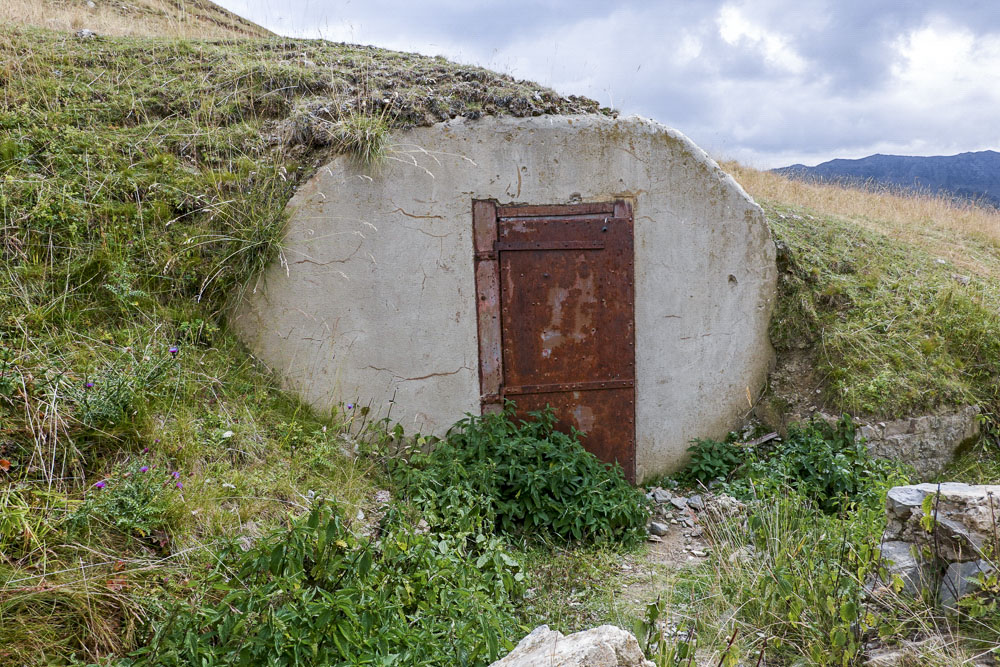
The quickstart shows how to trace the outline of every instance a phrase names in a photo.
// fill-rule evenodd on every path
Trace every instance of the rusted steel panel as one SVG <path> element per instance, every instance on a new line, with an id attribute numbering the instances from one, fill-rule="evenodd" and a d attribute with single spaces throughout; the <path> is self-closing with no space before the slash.
<path id="1" fill-rule="evenodd" d="M 621 463 L 629 479 L 634 481 L 635 437 L 635 396 L 633 232 L 631 210 L 626 202 L 576 207 L 499 207 L 497 252 L 500 277 L 502 394 L 515 397 L 520 415 L 551 403 L 563 429 L 573 427 L 588 434 L 583 445 L 604 461 Z"/>
<path id="2" fill-rule="evenodd" d="M 613 214 L 615 202 L 599 202 L 597 203 L 589 203 L 569 205 L 525 205 L 503 206 L 496 207 L 497 216 L 501 218 L 510 217 L 555 216 L 589 215 L 594 214 Z"/>
<path id="3" fill-rule="evenodd" d="M 480 261 L 476 269 L 477 297 L 480 306 L 478 324 L 479 334 L 480 374 L 481 392 L 484 402 L 501 403 L 500 392 L 502 378 L 501 355 L 501 323 L 499 315 L 500 294 L 497 264 L 496 260 Z"/>
<path id="4" fill-rule="evenodd" d="M 505 386 L 504 391 L 505 396 L 525 394 L 556 393 L 576 391 L 590 391 L 600 389 L 627 388 L 634 387 L 634 380 L 615 380 L 611 381 L 587 381 L 539 385 Z"/>
<path id="5" fill-rule="evenodd" d="M 589 249 L 602 249 L 605 247 L 604 243 L 596 241 L 553 241 L 545 242 L 538 241 L 534 242 L 497 242 L 494 249 L 498 252 L 513 250 L 558 250 Z"/>
<path id="6" fill-rule="evenodd" d="M 623 222 L 616 225 L 599 223 L 576 226 L 574 235 L 581 240 L 604 240 L 604 251 L 578 250 L 555 251 L 532 250 L 499 253 L 501 281 L 501 317 L 503 324 L 503 350 L 504 384 L 513 386 L 601 380 L 634 379 L 633 289 L 631 227 Z M 539 225 L 537 229 L 516 232 L 527 240 L 550 241 L 546 237 L 559 232 L 555 225 Z"/>
<path id="7" fill-rule="evenodd" d="M 473 204 L 473 230 L 474 250 L 476 254 L 493 252 L 493 246 L 497 238 L 497 217 L 496 213 L 497 207 L 495 202 L 491 201 L 475 200 Z"/>

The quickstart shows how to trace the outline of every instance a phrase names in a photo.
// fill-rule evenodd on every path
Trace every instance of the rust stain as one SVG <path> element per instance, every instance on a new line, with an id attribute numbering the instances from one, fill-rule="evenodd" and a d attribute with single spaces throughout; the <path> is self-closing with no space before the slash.
<path id="1" fill-rule="evenodd" d="M 583 445 L 604 461 L 621 463 L 629 479 L 635 480 L 635 402 L 633 222 L 631 205 L 623 201 L 557 206 L 504 206 L 496 208 L 494 253 L 477 246 L 478 264 L 498 273 L 499 305 L 480 300 L 480 324 L 499 317 L 501 333 L 488 339 L 502 341 L 498 369 L 493 359 L 481 359 L 482 378 L 500 376 L 498 393 L 483 396 L 484 410 L 506 397 L 516 400 L 520 414 L 552 406 L 562 429 L 574 428 L 587 434 Z M 480 276 L 479 285 L 489 284 L 490 278 Z"/>

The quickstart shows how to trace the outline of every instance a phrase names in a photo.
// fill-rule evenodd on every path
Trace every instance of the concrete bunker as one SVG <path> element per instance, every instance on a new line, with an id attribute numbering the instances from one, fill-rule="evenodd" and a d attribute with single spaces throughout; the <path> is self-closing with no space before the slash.
<path id="1" fill-rule="evenodd" d="M 562 424 L 588 433 L 583 444 L 603 459 L 619 461 L 630 478 L 640 480 L 679 468 L 693 437 L 720 437 L 737 425 L 764 384 L 772 355 L 767 332 L 776 282 L 774 247 L 762 212 L 737 183 L 682 134 L 646 119 L 588 115 L 457 120 L 399 134 L 387 167 L 370 174 L 343 156 L 325 166 L 290 200 L 284 264 L 271 266 L 231 320 L 256 355 L 280 374 L 287 386 L 320 410 L 348 402 L 392 407 L 391 418 L 410 432 L 441 434 L 463 414 L 493 410 L 506 398 L 517 402 L 521 411 L 553 404 Z"/>

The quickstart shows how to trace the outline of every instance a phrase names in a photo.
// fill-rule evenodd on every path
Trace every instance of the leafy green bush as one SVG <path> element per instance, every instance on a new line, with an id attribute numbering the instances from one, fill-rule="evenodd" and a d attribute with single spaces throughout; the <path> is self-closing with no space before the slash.
<path id="1" fill-rule="evenodd" d="M 642 538 L 647 515 L 644 496 L 625 480 L 620 467 L 608 467 L 583 448 L 575 433 L 568 435 L 555 430 L 556 419 L 551 408 L 530 414 L 531 421 L 514 422 L 513 404 L 509 403 L 501 414 L 466 417 L 453 427 L 447 437 L 426 454 L 418 453 L 408 462 L 390 462 L 391 473 L 417 504 L 431 513 L 449 513 L 474 498 L 487 517 L 494 516 L 499 529 L 509 534 L 532 536 L 550 536 L 561 540 L 589 542 L 632 541 Z"/>
<path id="2" fill-rule="evenodd" d="M 753 452 L 746 468 L 746 474 L 732 485 L 734 492 L 745 497 L 765 495 L 775 497 L 784 495 L 789 487 L 828 513 L 840 512 L 855 506 L 879 507 L 889 486 L 908 483 L 903 466 L 896 462 L 873 457 L 862 440 L 855 440 L 855 427 L 849 416 L 845 415 L 834 425 L 818 419 L 791 425 L 787 437 L 769 452 Z"/>
<path id="3" fill-rule="evenodd" d="M 359 537 L 345 526 L 335 507 L 319 501 L 308 514 L 293 521 L 289 529 L 272 535 L 244 553 L 237 545 L 226 549 L 194 599 L 169 607 L 149 643 L 134 654 L 136 665 L 329 665 L 352 664 L 405 665 L 485 665 L 496 659 L 510 638 L 521 634 L 506 609 L 512 599 L 522 595 L 520 564 L 507 553 L 500 538 L 459 525 L 456 532 L 438 533 L 411 528 L 394 508 L 390 510 L 377 537 Z"/>
<path id="4" fill-rule="evenodd" d="M 689 463 L 682 473 L 682 478 L 686 481 L 696 481 L 705 484 L 716 479 L 728 477 L 745 459 L 745 452 L 733 443 L 706 439 L 695 439 L 688 449 L 692 456 Z"/>

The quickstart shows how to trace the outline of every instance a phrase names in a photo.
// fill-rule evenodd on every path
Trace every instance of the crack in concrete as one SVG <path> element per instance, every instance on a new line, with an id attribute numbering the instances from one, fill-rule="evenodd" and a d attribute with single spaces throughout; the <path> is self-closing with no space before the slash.
<path id="1" fill-rule="evenodd" d="M 423 376 L 411 377 L 404 377 L 399 375 L 387 368 L 382 368 L 371 365 L 368 365 L 367 368 L 381 372 L 386 372 L 393 376 L 394 380 L 400 382 L 425 380 L 435 377 L 451 376 L 457 374 L 463 370 L 471 370 L 470 366 L 464 365 L 453 371 L 432 373 Z"/>
<path id="2" fill-rule="evenodd" d="M 309 263 L 318 266 L 327 266 L 331 264 L 342 263 L 346 263 L 352 259 L 362 249 L 363 242 L 359 242 L 356 248 L 346 257 L 342 259 L 335 259 L 324 262 L 319 262 L 307 257 L 303 259 L 292 262 L 294 264 L 298 264 Z"/>
<path id="3" fill-rule="evenodd" d="M 400 207 L 398 207 L 390 213 L 402 213 L 404 216 L 415 219 L 438 219 L 442 220 L 446 218 L 441 215 L 435 215 L 429 214 L 423 215 L 417 214 L 413 214 L 406 211 Z"/>
<path id="4" fill-rule="evenodd" d="M 415 231 L 433 238 L 438 239 L 443 239 L 453 234 L 434 234 L 418 227 L 412 227 L 404 225 L 399 225 L 404 229 Z"/>

